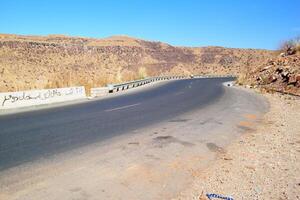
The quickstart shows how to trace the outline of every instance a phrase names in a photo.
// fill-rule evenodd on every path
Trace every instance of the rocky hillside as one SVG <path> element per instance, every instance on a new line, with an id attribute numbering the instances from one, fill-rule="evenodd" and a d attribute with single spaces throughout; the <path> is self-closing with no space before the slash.
<path id="1" fill-rule="evenodd" d="M 300 42 L 299 38 L 296 44 L 290 46 L 289 44 L 287 48 L 284 47 L 277 56 L 269 59 L 265 62 L 261 63 L 258 67 L 251 69 L 246 72 L 239 77 L 239 81 L 243 84 L 247 84 L 253 87 L 257 87 L 262 88 L 268 91 L 273 91 L 292 94 L 300 96 Z"/>
<path id="2" fill-rule="evenodd" d="M 102 86 L 107 83 L 118 82 L 140 78 L 147 76 L 151 76 L 171 74 L 230 74 L 239 75 L 247 73 L 254 70 L 263 63 L 276 58 L 276 54 L 272 51 L 249 49 L 237 49 L 218 47 L 203 47 L 199 48 L 175 47 L 164 43 L 148 41 L 132 38 L 125 36 L 117 36 L 101 39 L 77 37 L 69 37 L 61 35 L 37 36 L 22 36 L 18 35 L 0 34 L 0 92 L 34 89 L 62 87 L 79 85 L 83 85 L 88 89 L 91 87 Z"/>

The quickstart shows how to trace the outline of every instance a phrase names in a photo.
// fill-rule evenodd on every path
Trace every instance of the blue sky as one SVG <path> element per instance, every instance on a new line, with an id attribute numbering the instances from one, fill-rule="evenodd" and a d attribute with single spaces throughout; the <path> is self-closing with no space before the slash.
<path id="1" fill-rule="evenodd" d="M 104 0 L 0 0 L 0 33 L 8 33 L 32 35 L 64 34 L 69 35 L 101 38 L 113 35 L 127 35 L 145 39 L 162 41 L 178 46 L 218 46 L 248 48 L 276 49 L 282 41 L 300 35 L 300 0 L 208 0 L 204 1 L 196 0 Z"/>

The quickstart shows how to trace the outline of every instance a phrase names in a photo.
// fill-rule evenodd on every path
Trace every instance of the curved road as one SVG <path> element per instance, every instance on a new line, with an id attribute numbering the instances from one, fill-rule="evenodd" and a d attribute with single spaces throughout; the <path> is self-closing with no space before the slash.
<path id="1" fill-rule="evenodd" d="M 222 82 L 233 80 L 229 78 L 220 78 L 216 79 L 195 79 L 171 81 L 158 87 L 149 87 L 138 92 L 131 92 L 116 96 L 95 101 L 55 108 L 15 114 L 6 116 L 0 116 L 0 171 L 35 159 L 52 155 L 112 137 L 117 135 L 124 134 L 129 131 L 174 117 L 185 112 L 202 107 L 213 102 L 222 96 L 223 93 Z"/>

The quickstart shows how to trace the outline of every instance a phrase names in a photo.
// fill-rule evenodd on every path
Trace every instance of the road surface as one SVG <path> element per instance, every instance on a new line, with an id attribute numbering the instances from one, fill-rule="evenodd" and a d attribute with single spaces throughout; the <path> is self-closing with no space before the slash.
<path id="1" fill-rule="evenodd" d="M 223 82 L 233 80 L 229 78 L 212 78 L 208 79 L 193 79 L 169 81 L 156 85 L 129 91 L 100 100 L 94 100 L 68 106 L 37 110 L 36 111 L 0 116 L 0 193 L 6 194 L 5 198 L 10 199 L 68 199 L 89 199 L 76 190 L 87 192 L 92 197 L 106 199 L 160 199 L 171 198 L 174 193 L 187 186 L 190 176 L 186 167 L 201 169 L 215 157 L 233 139 L 243 132 L 252 130 L 262 114 L 268 109 L 266 103 L 260 96 L 235 88 L 227 88 L 222 85 Z M 169 166 L 175 166 L 176 171 L 170 171 Z M 65 192 L 56 193 L 59 188 Z M 82 178 L 89 181 L 82 183 Z M 41 182 L 46 185 L 41 188 Z M 161 181 L 158 177 L 164 177 Z M 29 181 L 32 185 L 28 186 Z"/>
<path id="2" fill-rule="evenodd" d="M 200 108 L 201 107 L 216 100 L 222 96 L 223 90 L 220 83 L 228 79 L 191 79 L 189 80 L 183 80 L 173 81 L 160 87 L 149 90 L 99 101 L 95 101 L 83 104 L 78 104 L 61 108 L 50 109 L 33 112 L 0 117 L 0 170 L 14 166 L 41 157 L 47 156 L 74 148 L 118 135 L 166 119 L 171 118 L 181 113 Z"/>

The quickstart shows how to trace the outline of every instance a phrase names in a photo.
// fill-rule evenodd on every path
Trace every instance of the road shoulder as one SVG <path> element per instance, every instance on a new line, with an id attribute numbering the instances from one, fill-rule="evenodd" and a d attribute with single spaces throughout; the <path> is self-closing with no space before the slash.
<path id="1" fill-rule="evenodd" d="M 226 152 L 220 154 L 218 159 L 211 167 L 200 173 L 191 187 L 181 193 L 176 199 L 207 199 L 204 194 L 211 193 L 221 194 L 225 196 L 230 196 L 236 199 L 299 199 L 300 195 L 299 191 L 300 187 L 300 132 L 300 125 L 299 121 L 300 117 L 300 103 L 299 99 L 285 95 L 273 94 L 263 94 L 270 101 L 270 110 L 264 117 L 262 122 L 255 131 L 248 132 L 236 140 L 226 148 Z"/>

